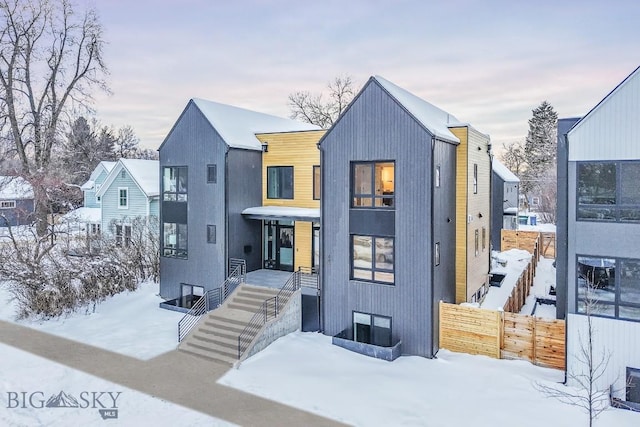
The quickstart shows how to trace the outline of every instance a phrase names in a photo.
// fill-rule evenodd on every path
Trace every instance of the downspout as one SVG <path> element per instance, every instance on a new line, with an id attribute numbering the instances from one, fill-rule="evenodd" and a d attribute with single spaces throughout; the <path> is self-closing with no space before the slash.
<path id="1" fill-rule="evenodd" d="M 224 188 L 225 224 L 225 228 L 224 233 L 225 233 L 224 256 L 224 278 L 227 278 L 230 272 L 228 271 L 229 267 L 228 249 L 229 245 L 229 189 L 228 180 L 229 172 L 228 168 L 229 146 L 225 143 L 225 150 L 224 173 Z"/>
<path id="2" fill-rule="evenodd" d="M 323 251 L 325 230 L 323 222 L 325 206 L 323 202 L 324 200 L 325 188 L 324 181 L 324 151 L 320 143 L 317 143 L 317 147 L 320 152 L 320 172 L 320 217 L 319 221 L 320 227 L 319 250 L 320 256 L 320 268 L 318 269 L 319 299 L 318 303 L 319 323 L 320 332 L 323 333 L 325 329 L 324 302 L 324 290 L 323 281 L 325 265 L 326 265 Z"/>
<path id="3" fill-rule="evenodd" d="M 430 191 L 430 236 L 429 240 L 430 250 L 426 251 L 432 255 L 426 264 L 430 266 L 431 309 L 431 334 L 430 352 L 435 359 L 437 355 L 433 352 L 434 346 L 434 326 L 440 321 L 435 317 L 436 312 L 435 291 L 434 283 L 435 277 L 435 270 L 433 253 L 434 249 L 434 233 L 435 229 L 434 222 L 434 177 L 435 158 L 434 160 L 436 138 L 432 135 L 431 140 L 431 150 L 429 187 Z"/>
<path id="4" fill-rule="evenodd" d="M 491 270 L 491 253 L 492 249 L 491 245 L 492 237 L 492 224 L 493 218 L 491 214 L 493 203 L 492 197 L 493 195 L 493 154 L 491 150 L 492 146 L 490 138 L 487 145 L 487 153 L 489 157 L 489 162 L 490 166 L 489 171 L 489 193 L 488 230 L 487 237 L 489 241 L 489 256 L 487 268 L 487 276 Z M 501 210 L 504 211 L 504 206 Z"/>

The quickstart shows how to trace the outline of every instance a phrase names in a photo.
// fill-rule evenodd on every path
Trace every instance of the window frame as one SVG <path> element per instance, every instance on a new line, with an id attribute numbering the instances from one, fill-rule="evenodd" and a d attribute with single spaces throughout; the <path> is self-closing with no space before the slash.
<path id="1" fill-rule="evenodd" d="M 351 325 L 353 332 L 353 338 L 354 342 L 360 342 L 366 344 L 382 347 L 388 348 L 393 346 L 393 319 L 391 316 L 387 316 L 353 310 L 352 313 Z M 389 340 L 388 344 L 378 342 L 374 342 L 375 340 L 373 327 L 375 326 L 375 318 L 379 319 L 383 319 L 389 322 Z M 369 341 L 358 341 L 356 331 L 356 319 L 355 321 L 356 314 L 364 316 L 369 316 L 369 324 L 370 330 L 369 337 Z"/>
<path id="2" fill-rule="evenodd" d="M 123 224 L 115 224 L 115 245 L 118 247 L 130 247 L 132 243 L 132 229 L 131 224 L 121 223 Z"/>
<path id="3" fill-rule="evenodd" d="M 162 201 L 187 203 L 188 199 L 189 179 L 188 167 L 185 165 L 174 165 L 170 166 L 163 166 L 161 179 L 162 185 Z M 165 169 L 175 169 L 175 191 L 170 191 L 165 188 Z M 180 190 L 178 183 L 182 174 L 181 169 L 185 176 L 184 185 L 184 191 Z"/>
<path id="4" fill-rule="evenodd" d="M 473 194 L 478 194 L 478 165 L 479 164 L 475 163 L 473 165 Z"/>
<path id="5" fill-rule="evenodd" d="M 188 245 L 189 247 L 188 238 L 188 224 L 165 222 L 161 223 L 161 237 L 162 239 L 161 256 L 168 258 L 183 259 L 188 259 Z M 166 236 L 165 227 L 168 225 L 175 225 L 176 229 L 175 232 L 175 236 L 176 242 L 175 246 L 168 246 L 166 243 Z M 178 245 L 181 236 L 180 229 L 181 226 L 184 226 L 185 240 L 185 247 L 183 248 Z"/>
<path id="6" fill-rule="evenodd" d="M 206 234 L 207 238 L 207 243 L 210 244 L 216 244 L 217 238 L 217 234 L 216 225 L 211 224 L 207 224 L 207 230 Z M 213 238 L 210 237 L 213 235 Z M 213 230 L 212 234 L 211 230 Z"/>
<path id="7" fill-rule="evenodd" d="M 434 179 L 434 184 L 435 188 L 440 188 L 441 186 L 441 167 L 440 165 L 436 165 Z"/>
<path id="8" fill-rule="evenodd" d="M 576 221 L 585 222 L 596 222 L 615 223 L 636 224 L 640 223 L 640 215 L 635 219 L 623 219 L 621 213 L 625 211 L 640 212 L 640 203 L 622 203 L 623 193 L 622 195 L 623 177 L 622 169 L 627 165 L 638 165 L 640 168 L 640 160 L 604 160 L 602 161 L 582 161 L 576 162 L 575 179 L 575 215 Z M 580 188 L 580 170 L 583 165 L 606 165 L 608 164 L 613 165 L 615 174 L 614 204 L 606 204 L 595 203 L 589 204 L 580 202 L 581 193 Z M 613 218 L 602 218 L 581 216 L 581 209 L 586 210 L 596 210 L 600 209 L 613 211 Z"/>
<path id="9" fill-rule="evenodd" d="M 217 183 L 217 164 L 208 164 L 207 167 L 207 183 L 213 183 L 213 184 Z M 211 179 L 212 175 L 211 171 L 213 170 L 213 179 Z M 188 191 L 188 187 L 187 185 L 187 189 Z"/>
<path id="10" fill-rule="evenodd" d="M 127 187 L 118 187 L 118 209 L 129 209 L 129 188 Z M 123 198 L 122 191 L 124 191 L 124 199 L 125 203 L 124 205 L 122 204 Z"/>
<path id="11" fill-rule="evenodd" d="M 619 257 L 602 255 L 596 255 L 576 254 L 575 259 L 575 310 L 575 314 L 586 315 L 586 312 L 580 311 L 580 302 L 586 299 L 580 297 L 580 285 L 579 281 L 581 276 L 578 270 L 579 266 L 579 258 L 598 258 L 614 260 L 614 284 L 615 288 L 614 292 L 613 301 L 608 301 L 598 300 L 597 304 L 613 307 L 613 316 L 601 313 L 590 313 L 591 316 L 607 318 L 614 318 L 639 323 L 640 317 L 636 318 L 625 317 L 620 315 L 620 308 L 623 307 L 640 310 L 640 302 L 622 301 L 622 294 L 621 264 L 627 261 L 635 262 L 640 264 L 640 258 Z M 637 277 L 640 286 L 640 273 Z"/>
<path id="12" fill-rule="evenodd" d="M 321 174 L 320 165 L 313 165 L 312 169 L 313 169 L 312 181 L 313 189 L 313 200 L 320 200 L 321 196 Z M 316 173 L 318 174 L 317 181 L 317 187 L 316 184 Z"/>
<path id="13" fill-rule="evenodd" d="M 372 209 L 395 210 L 396 206 L 396 175 L 395 160 L 377 160 L 373 161 L 352 161 L 350 165 L 350 209 Z M 394 189 L 393 194 L 384 194 L 384 190 L 380 195 L 376 194 L 376 165 L 388 163 L 393 164 L 393 179 Z M 364 165 L 369 165 L 371 169 L 371 193 L 357 193 L 355 190 L 356 176 L 356 167 Z M 355 198 L 366 199 L 371 199 L 371 206 L 363 206 L 355 205 Z M 376 200 L 382 200 L 381 206 L 376 205 Z M 390 200 L 391 204 L 389 205 L 385 204 L 385 200 Z"/>
<path id="14" fill-rule="evenodd" d="M 474 234 L 475 237 L 474 238 L 475 257 L 478 257 L 479 255 L 479 230 L 477 229 L 475 229 Z"/>
<path id="15" fill-rule="evenodd" d="M 280 166 L 275 165 L 271 166 L 267 166 L 266 189 L 266 193 L 267 199 L 276 200 L 293 200 L 295 197 L 295 170 L 293 165 L 284 165 Z M 277 177 L 279 181 L 281 177 L 280 169 L 291 169 L 291 197 L 283 197 L 283 186 L 279 184 L 277 188 L 279 189 L 276 195 L 270 194 L 270 175 L 271 177 L 270 170 L 275 170 L 273 169 L 278 169 Z"/>
<path id="16" fill-rule="evenodd" d="M 441 259 L 441 244 L 439 241 L 435 243 L 434 248 L 434 264 L 436 267 L 440 265 Z"/>
<path id="17" fill-rule="evenodd" d="M 482 251 L 484 252 L 486 249 L 486 245 L 487 241 L 486 236 L 487 238 L 486 227 L 482 227 Z"/>
<path id="18" fill-rule="evenodd" d="M 395 237 L 393 236 L 370 235 L 356 234 L 350 234 L 349 237 L 350 241 L 349 245 L 350 251 L 350 280 L 391 286 L 395 286 L 395 261 L 396 257 L 395 244 Z M 356 237 L 371 238 L 371 268 L 355 267 L 354 264 L 354 241 Z M 377 258 L 376 249 L 376 239 L 391 239 L 392 243 L 392 268 L 390 269 L 380 268 L 376 267 Z M 388 281 L 376 280 L 376 273 L 389 273 L 393 275 L 393 281 Z M 372 279 L 366 279 L 355 277 L 354 272 L 356 270 L 370 272 Z"/>

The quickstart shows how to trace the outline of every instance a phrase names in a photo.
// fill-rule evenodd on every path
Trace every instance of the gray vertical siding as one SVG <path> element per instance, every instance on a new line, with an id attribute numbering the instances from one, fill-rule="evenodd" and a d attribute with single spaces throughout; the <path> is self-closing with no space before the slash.
<path id="1" fill-rule="evenodd" d="M 325 334 L 334 335 L 352 326 L 352 311 L 358 311 L 392 317 L 393 337 L 403 340 L 403 353 L 427 356 L 433 356 L 434 338 L 432 329 L 433 303 L 435 297 L 431 280 L 433 240 L 431 234 L 432 137 L 374 81 L 370 80 L 366 87 L 340 120 L 327 134 L 323 140 L 322 177 L 323 182 L 322 227 L 323 322 Z M 350 280 L 349 214 L 350 200 L 350 162 L 372 160 L 395 160 L 395 286 L 368 283 Z M 447 212 L 452 220 L 448 227 L 439 228 L 449 257 L 448 262 L 453 265 L 455 240 L 454 227 L 455 222 L 454 205 L 455 165 L 453 173 L 445 173 L 452 186 L 451 195 L 440 198 L 437 216 L 443 219 L 443 212 Z M 436 276 L 439 283 L 437 294 L 453 297 L 454 289 L 453 267 L 440 269 Z M 443 161 L 449 156 L 451 164 L 456 160 L 452 150 L 442 151 Z"/>
<path id="2" fill-rule="evenodd" d="M 493 172 L 492 173 L 491 204 L 491 245 L 493 250 L 500 251 L 501 249 L 501 231 L 503 227 L 504 205 L 505 196 L 504 193 L 504 181 L 497 173 Z"/>
<path id="3" fill-rule="evenodd" d="M 224 170 L 227 146 L 192 101 L 190 102 L 159 150 L 160 166 L 188 166 L 188 205 L 187 209 L 188 231 L 188 259 L 174 259 L 160 256 L 160 291 L 162 298 L 171 299 L 180 296 L 180 283 L 187 283 L 204 287 L 208 289 L 218 287 L 224 280 L 226 273 L 226 264 L 224 238 L 226 234 L 225 211 L 225 181 Z M 207 183 L 207 164 L 218 164 L 217 183 Z M 207 243 L 206 225 L 216 225 L 218 239 L 216 244 Z M 162 225 L 162 200 L 160 214 Z"/>
<path id="4" fill-rule="evenodd" d="M 229 189 L 228 194 L 228 257 L 245 259 L 247 263 L 247 270 L 251 271 L 261 268 L 262 221 L 246 219 L 240 214 L 246 207 L 262 206 L 262 152 L 238 149 L 230 149 L 228 155 L 227 184 Z M 224 173 L 224 168 L 219 167 L 217 171 Z M 223 244 L 222 240 L 217 244 Z"/>

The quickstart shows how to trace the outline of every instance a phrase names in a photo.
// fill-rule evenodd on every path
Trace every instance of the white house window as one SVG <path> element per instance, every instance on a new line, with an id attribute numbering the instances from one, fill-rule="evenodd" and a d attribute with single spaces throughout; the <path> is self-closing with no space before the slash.
<path id="1" fill-rule="evenodd" d="M 115 236 L 116 242 L 116 246 L 120 246 L 129 247 L 131 244 L 131 225 L 123 225 L 117 224 L 115 227 L 116 231 Z"/>
<path id="2" fill-rule="evenodd" d="M 12 209 L 16 207 L 16 201 L 0 201 L 0 209 Z"/>
<path id="3" fill-rule="evenodd" d="M 124 188 L 120 187 L 122 188 L 118 188 L 118 208 L 121 209 L 128 209 L 128 188 Z"/>

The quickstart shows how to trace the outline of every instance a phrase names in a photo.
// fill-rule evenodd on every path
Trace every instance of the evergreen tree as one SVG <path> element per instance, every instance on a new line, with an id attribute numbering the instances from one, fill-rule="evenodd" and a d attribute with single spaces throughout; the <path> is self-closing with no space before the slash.
<path id="1" fill-rule="evenodd" d="M 525 141 L 524 150 L 524 157 L 526 164 L 526 168 L 521 179 L 521 188 L 525 195 L 529 195 L 534 192 L 540 192 L 548 184 L 547 181 L 550 171 L 555 170 L 556 166 L 556 152 L 557 148 L 556 133 L 557 114 L 551 105 L 547 101 L 543 101 L 540 105 L 532 111 L 532 117 L 529 121 L 529 130 Z"/>
<path id="2" fill-rule="evenodd" d="M 70 182 L 74 184 L 81 185 L 87 180 L 92 172 L 100 161 L 114 159 L 113 148 L 115 139 L 108 128 L 104 127 L 97 131 L 95 129 L 98 123 L 94 121 L 93 126 L 83 117 L 79 117 L 72 124 L 67 136 L 61 156 L 62 167 L 66 173 Z"/>

